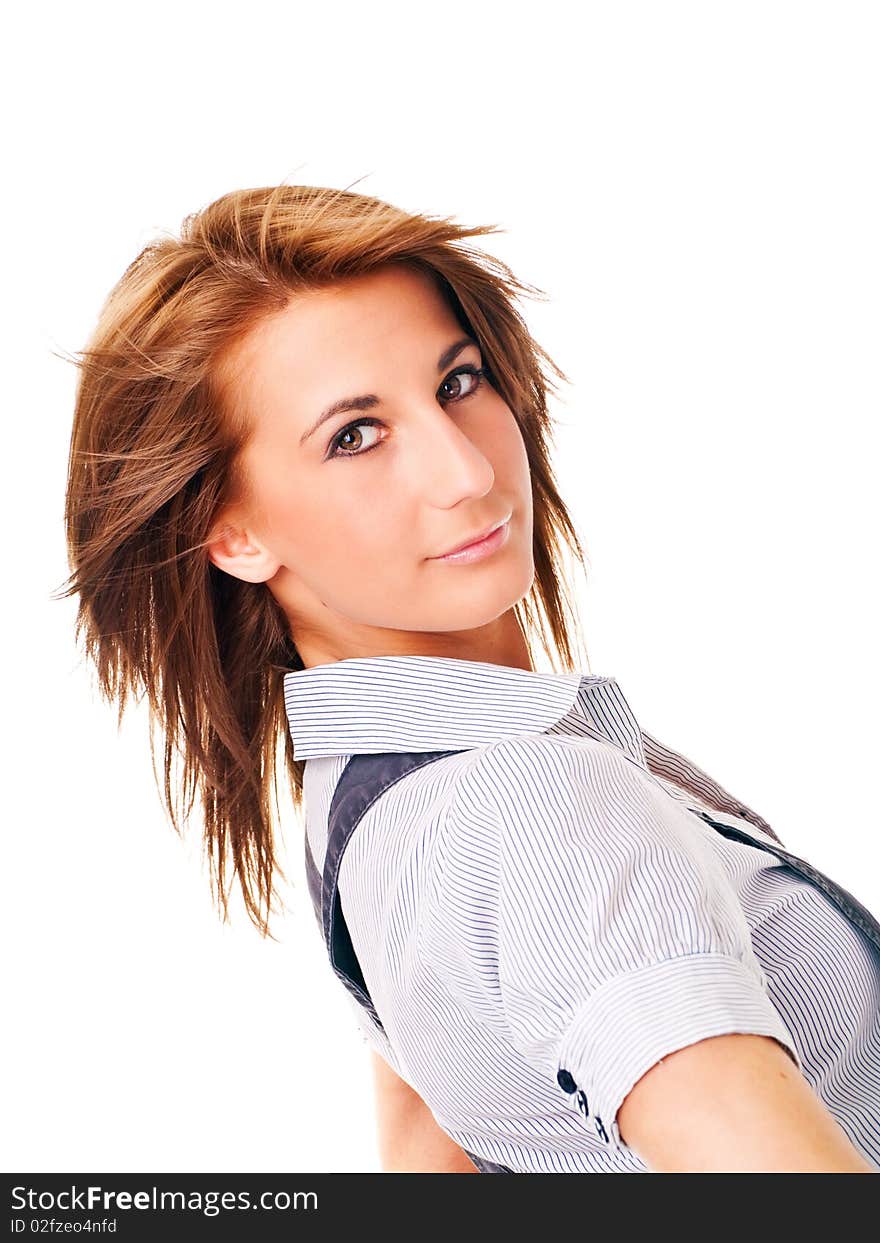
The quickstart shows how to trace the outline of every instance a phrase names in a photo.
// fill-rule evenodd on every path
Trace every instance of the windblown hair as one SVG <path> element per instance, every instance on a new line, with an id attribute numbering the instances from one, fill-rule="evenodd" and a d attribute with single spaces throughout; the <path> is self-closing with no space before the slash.
<path id="1" fill-rule="evenodd" d="M 583 567 L 584 554 L 550 468 L 547 393 L 567 378 L 531 336 L 514 303 L 519 295 L 544 298 L 542 291 L 517 279 L 505 264 L 462 240 L 504 230 L 495 225 L 464 226 L 401 209 L 350 190 L 284 185 L 230 192 L 184 220 L 179 237 L 160 235 L 139 253 L 110 292 L 86 348 L 68 359 L 79 368 L 67 477 L 65 522 L 70 573 L 61 597 L 79 594 L 75 639 L 84 632 L 86 657 L 94 663 L 102 696 L 118 703 L 120 725 L 128 696 L 148 696 L 153 774 L 176 833 L 199 795 L 213 899 L 228 922 L 229 884 L 237 874 L 248 915 L 266 937 L 281 876 L 269 789 L 279 810 L 278 771 L 285 768 L 295 810 L 301 811 L 304 760 L 297 760 L 284 709 L 283 674 L 303 667 L 286 617 L 266 584 L 241 581 L 213 565 L 206 550 L 220 508 L 239 499 L 247 485 L 238 463 L 249 430 L 227 405 L 219 379 L 225 352 L 267 315 L 283 309 L 299 292 L 316 290 L 392 263 L 405 263 L 431 275 L 465 330 L 478 340 L 494 386 L 515 414 L 529 455 L 533 496 L 535 580 L 515 612 L 533 658 L 536 633 L 554 668 L 578 668 L 573 639 L 583 641 L 564 562 L 566 548 Z M 155 770 L 155 725 L 164 735 L 164 782 Z M 172 778 L 175 751 L 183 758 L 180 778 Z"/>

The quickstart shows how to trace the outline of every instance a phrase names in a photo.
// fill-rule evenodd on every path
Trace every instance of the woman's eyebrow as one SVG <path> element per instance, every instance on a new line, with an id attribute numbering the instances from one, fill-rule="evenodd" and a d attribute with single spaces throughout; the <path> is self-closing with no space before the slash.
<path id="1" fill-rule="evenodd" d="M 344 411 L 363 411 L 380 404 L 380 399 L 375 394 L 366 394 L 360 396 L 340 399 L 327 407 L 310 427 L 300 437 L 300 447 L 324 423 L 329 419 Z M 437 368 L 438 372 L 444 370 L 466 347 L 473 346 L 479 348 L 477 340 L 466 334 L 445 349 L 438 359 Z"/>

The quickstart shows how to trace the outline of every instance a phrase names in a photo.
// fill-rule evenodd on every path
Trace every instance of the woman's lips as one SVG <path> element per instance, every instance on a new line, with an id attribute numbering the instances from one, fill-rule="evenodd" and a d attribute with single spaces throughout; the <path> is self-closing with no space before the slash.
<path id="1" fill-rule="evenodd" d="M 506 542 L 510 530 L 509 526 L 510 514 L 505 521 L 491 530 L 489 534 L 453 552 L 430 559 L 448 563 L 468 563 L 482 559 L 498 549 Z"/>

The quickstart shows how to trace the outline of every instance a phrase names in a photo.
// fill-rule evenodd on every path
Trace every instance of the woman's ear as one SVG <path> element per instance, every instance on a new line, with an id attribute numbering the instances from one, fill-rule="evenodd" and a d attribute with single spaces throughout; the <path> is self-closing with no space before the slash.
<path id="1" fill-rule="evenodd" d="M 218 519 L 206 545 L 211 562 L 225 572 L 244 581 L 256 583 L 268 581 L 276 574 L 280 566 L 279 560 L 237 518 L 231 510 Z"/>

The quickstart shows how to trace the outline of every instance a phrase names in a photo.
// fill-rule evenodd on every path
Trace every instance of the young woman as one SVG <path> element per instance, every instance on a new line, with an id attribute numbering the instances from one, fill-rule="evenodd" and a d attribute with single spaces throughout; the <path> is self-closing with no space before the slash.
<path id="1" fill-rule="evenodd" d="M 566 378 L 528 333 L 514 300 L 535 290 L 465 239 L 494 231 L 414 214 L 351 192 L 285 185 L 227 194 L 142 251 L 110 294 L 80 365 L 65 516 L 80 622 L 105 695 L 121 704 L 143 687 L 166 738 L 164 799 L 177 826 L 176 799 L 199 793 L 218 900 L 226 919 L 230 865 L 255 924 L 268 936 L 278 866 L 270 795 L 282 746 L 292 797 L 305 811 L 307 877 L 321 932 L 373 1052 L 383 1167 L 389 1170 L 607 1172 L 711 1170 L 877 1171 L 880 1167 L 880 926 L 858 901 L 783 846 L 768 824 L 692 763 L 641 729 L 614 678 L 582 673 L 573 648 L 578 623 L 565 582 L 564 555 L 583 553 L 549 465 L 548 368 Z M 535 669 L 536 638 L 556 669 Z"/>

